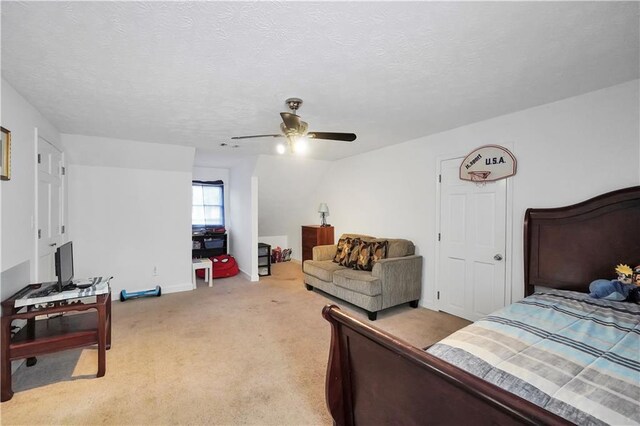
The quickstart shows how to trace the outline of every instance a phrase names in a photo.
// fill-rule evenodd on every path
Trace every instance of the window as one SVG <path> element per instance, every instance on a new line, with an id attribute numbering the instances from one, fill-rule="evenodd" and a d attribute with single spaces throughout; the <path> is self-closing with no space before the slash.
<path id="1" fill-rule="evenodd" d="M 193 181 L 192 184 L 192 229 L 198 229 L 224 227 L 224 187 L 222 181 L 209 182 Z"/>

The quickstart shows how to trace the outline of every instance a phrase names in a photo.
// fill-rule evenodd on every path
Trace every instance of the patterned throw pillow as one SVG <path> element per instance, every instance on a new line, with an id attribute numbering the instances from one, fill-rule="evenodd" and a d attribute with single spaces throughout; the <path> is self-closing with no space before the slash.
<path id="1" fill-rule="evenodd" d="M 387 258 L 388 245 L 388 241 L 387 240 L 383 241 L 377 241 L 372 243 L 371 252 L 371 262 L 372 268 L 374 263 L 378 262 L 379 260 Z"/>
<path id="2" fill-rule="evenodd" d="M 376 243 L 370 243 L 363 241 L 361 241 L 358 247 L 355 251 L 357 252 L 357 260 L 353 266 L 353 269 L 359 270 L 370 271 L 372 270 L 372 261 L 371 254 L 372 246 Z"/>
<path id="3" fill-rule="evenodd" d="M 333 262 L 340 264 L 346 254 L 347 253 L 343 254 L 345 247 L 345 245 L 350 245 L 352 240 L 352 239 L 348 237 L 346 238 L 340 238 L 337 245 L 336 253 L 334 257 Z"/>
<path id="4" fill-rule="evenodd" d="M 351 247 L 350 245 L 349 250 L 348 259 L 346 263 L 341 263 L 341 265 L 351 268 L 353 268 L 357 262 L 358 260 L 359 251 L 358 249 L 361 243 L 360 239 L 357 238 L 352 240 Z"/>

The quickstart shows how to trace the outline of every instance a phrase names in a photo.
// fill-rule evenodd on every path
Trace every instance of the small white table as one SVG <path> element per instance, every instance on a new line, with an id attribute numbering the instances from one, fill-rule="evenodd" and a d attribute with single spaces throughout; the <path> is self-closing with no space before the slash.
<path id="1" fill-rule="evenodd" d="M 196 270 L 201 269 L 205 269 L 205 279 L 208 283 L 209 287 L 212 287 L 212 260 L 205 258 L 199 259 L 192 259 L 192 280 L 193 288 L 196 289 Z"/>

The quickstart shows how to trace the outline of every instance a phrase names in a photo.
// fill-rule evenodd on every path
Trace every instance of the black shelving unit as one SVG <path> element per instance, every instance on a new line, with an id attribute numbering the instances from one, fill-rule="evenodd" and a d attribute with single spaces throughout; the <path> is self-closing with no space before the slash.
<path id="1" fill-rule="evenodd" d="M 207 258 L 224 254 L 227 254 L 227 233 L 205 233 L 203 234 L 192 234 L 192 258 Z"/>
<path id="2" fill-rule="evenodd" d="M 258 243 L 258 276 L 267 276 L 271 275 L 271 246 L 267 244 L 263 243 Z"/>

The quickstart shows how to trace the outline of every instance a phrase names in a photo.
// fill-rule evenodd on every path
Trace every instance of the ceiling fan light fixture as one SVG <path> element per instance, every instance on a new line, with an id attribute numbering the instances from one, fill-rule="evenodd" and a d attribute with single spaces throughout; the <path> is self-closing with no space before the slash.
<path id="1" fill-rule="evenodd" d="M 308 139 L 316 139 L 351 142 L 356 139 L 356 135 L 352 133 L 322 132 L 308 132 L 308 122 L 302 121 L 297 112 L 303 102 L 300 98 L 290 98 L 285 101 L 291 112 L 281 112 L 280 116 L 282 120 L 280 124 L 280 134 L 267 134 L 244 136 L 234 136 L 230 138 L 234 140 L 271 137 L 276 138 L 285 138 L 286 142 L 276 147 L 278 153 L 283 154 L 286 152 L 297 154 L 305 154 L 308 149 L 309 143 Z"/>
<path id="2" fill-rule="evenodd" d="M 308 150 L 308 139 L 303 136 L 299 136 L 294 138 L 293 145 L 292 147 L 294 152 L 299 155 L 301 155 L 305 154 Z"/>

